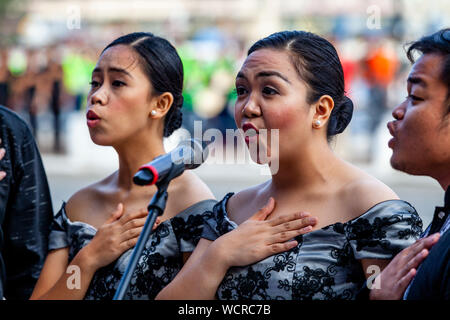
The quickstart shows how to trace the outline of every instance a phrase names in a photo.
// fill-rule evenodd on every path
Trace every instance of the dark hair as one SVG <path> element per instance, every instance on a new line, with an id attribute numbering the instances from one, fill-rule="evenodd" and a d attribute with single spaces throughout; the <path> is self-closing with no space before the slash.
<path id="1" fill-rule="evenodd" d="M 448 89 L 447 94 L 447 101 L 450 97 L 450 28 L 446 28 L 439 31 L 428 36 L 425 36 L 418 40 L 409 44 L 409 47 L 407 51 L 407 56 L 411 63 L 415 62 L 413 55 L 414 51 L 418 51 L 424 54 L 430 54 L 434 53 L 437 54 L 442 55 L 444 59 L 440 76 L 441 81 L 446 85 Z M 450 106 L 447 112 L 450 113 Z"/>
<path id="2" fill-rule="evenodd" d="M 333 98 L 335 105 L 330 116 L 327 129 L 327 137 L 329 138 L 344 131 L 352 118 L 353 110 L 353 103 L 345 94 L 344 78 L 342 66 L 337 53 L 333 45 L 327 40 L 312 33 L 303 31 L 281 31 L 273 34 L 256 42 L 248 51 L 248 55 L 257 50 L 266 48 L 284 50 L 288 51 L 291 56 L 293 65 L 294 65 L 299 75 L 306 83 L 309 88 L 307 98 L 307 102 L 311 104 L 315 102 L 323 95 L 328 95 Z"/>
<path id="3" fill-rule="evenodd" d="M 173 96 L 174 100 L 172 105 L 166 115 L 164 125 L 164 137 L 168 137 L 177 129 L 181 127 L 182 121 L 182 115 L 181 108 L 183 104 L 183 98 L 182 94 L 183 86 L 183 66 L 180 58 L 175 48 L 167 40 L 149 33 L 142 32 L 128 34 L 120 37 L 109 44 L 102 52 L 115 45 L 129 45 L 139 54 L 142 66 L 152 85 L 154 90 L 159 94 L 166 92 L 170 92 Z"/>

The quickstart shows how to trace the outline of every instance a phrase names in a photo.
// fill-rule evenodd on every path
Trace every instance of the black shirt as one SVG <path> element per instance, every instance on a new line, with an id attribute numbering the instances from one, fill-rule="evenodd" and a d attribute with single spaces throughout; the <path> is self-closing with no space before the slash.
<path id="1" fill-rule="evenodd" d="M 3 296 L 7 299 L 28 299 L 40 274 L 48 249 L 48 237 L 53 214 L 50 194 L 47 179 L 39 152 L 33 137 L 26 123 L 12 111 L 0 106 L 0 129 L 1 147 L 6 149 L 6 154 L 0 162 L 0 171 L 5 171 L 7 175 L 0 183 L 0 300 Z"/>
<path id="2" fill-rule="evenodd" d="M 431 299 L 450 300 L 450 228 L 443 232 L 442 228 L 447 225 L 450 213 L 450 187 L 446 191 L 444 207 L 437 207 L 435 213 L 433 220 L 430 225 L 428 235 L 441 231 L 441 237 L 435 245 L 431 248 L 428 256 L 422 263 L 418 269 L 417 273 L 409 287 L 405 297 L 408 300 Z"/>

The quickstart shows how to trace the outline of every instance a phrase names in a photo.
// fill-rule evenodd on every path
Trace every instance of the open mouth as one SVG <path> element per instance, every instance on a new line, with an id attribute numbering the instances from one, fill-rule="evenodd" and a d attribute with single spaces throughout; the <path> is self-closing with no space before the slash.
<path id="1" fill-rule="evenodd" d="M 91 128 L 95 127 L 100 121 L 101 120 L 100 117 L 94 112 L 95 111 L 89 110 L 86 115 L 87 121 L 87 125 Z"/>
<path id="2" fill-rule="evenodd" d="M 258 134 L 258 129 L 252 124 L 248 122 L 243 125 L 242 128 L 245 134 L 249 136 L 254 136 Z"/>
<path id="3" fill-rule="evenodd" d="M 252 124 L 248 122 L 241 126 L 244 132 L 244 138 L 246 142 L 247 143 L 248 143 L 252 140 L 257 139 L 257 137 L 259 132 L 257 128 Z"/>
<path id="4" fill-rule="evenodd" d="M 90 109 L 87 113 L 86 118 L 87 116 L 87 120 L 99 120 L 100 118 L 96 113 L 91 110 Z"/>

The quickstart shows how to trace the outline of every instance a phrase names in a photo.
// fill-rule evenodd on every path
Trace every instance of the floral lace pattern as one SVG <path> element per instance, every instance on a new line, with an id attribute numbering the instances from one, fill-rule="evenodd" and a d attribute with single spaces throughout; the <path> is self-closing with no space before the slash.
<path id="1" fill-rule="evenodd" d="M 182 253 L 193 251 L 201 236 L 203 229 L 204 220 L 211 218 L 210 213 L 216 200 L 204 200 L 184 210 L 171 219 L 163 222 L 153 231 L 148 240 L 134 272 L 124 299 L 153 299 L 176 275 L 183 265 Z M 97 230 L 89 224 L 81 222 L 70 222 L 65 212 L 65 203 L 55 217 L 52 225 L 50 250 L 69 247 L 69 262 L 85 246 L 90 242 L 95 235 Z M 97 270 L 85 295 L 85 299 L 92 300 L 109 300 L 113 298 L 119 283 L 130 259 L 133 249 L 130 249 L 115 261 L 109 265 Z"/>
<path id="2" fill-rule="evenodd" d="M 230 268 L 216 292 L 219 299 L 266 300 L 286 299 L 313 300 L 331 300 L 354 299 L 365 281 L 365 274 L 359 259 L 392 259 L 395 254 L 416 241 L 422 232 L 422 221 L 413 207 L 405 201 L 397 200 L 390 200 L 379 203 L 358 217 L 345 223 L 336 223 L 297 237 L 298 245 L 288 251 L 271 256 L 251 266 Z M 215 205 L 212 212 L 205 222 L 202 237 L 213 240 L 238 226 L 228 218 L 226 208 L 227 201 L 234 193 L 230 193 Z"/>

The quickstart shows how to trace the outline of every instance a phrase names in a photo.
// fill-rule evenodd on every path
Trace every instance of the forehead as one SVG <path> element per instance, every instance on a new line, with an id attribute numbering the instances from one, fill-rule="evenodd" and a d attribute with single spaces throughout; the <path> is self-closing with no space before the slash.
<path id="1" fill-rule="evenodd" d="M 96 68 L 106 69 L 109 67 L 121 68 L 131 73 L 131 72 L 139 70 L 139 57 L 137 53 L 133 49 L 128 46 L 122 45 L 116 45 L 109 48 L 102 53 L 97 63 Z"/>
<path id="2" fill-rule="evenodd" d="M 290 79 L 291 79 L 297 76 L 297 72 L 291 61 L 289 54 L 285 51 L 281 50 L 269 49 L 260 49 L 251 53 L 246 59 L 244 63 L 241 68 L 240 72 L 247 74 L 257 73 L 261 71 L 265 71 L 269 70 L 278 71 Z"/>
<path id="3" fill-rule="evenodd" d="M 429 88 L 433 88 L 440 85 L 445 89 L 445 85 L 441 79 L 443 63 L 443 56 L 436 54 L 423 54 L 414 64 L 408 77 L 408 84 L 418 84 L 424 87 Z"/>

